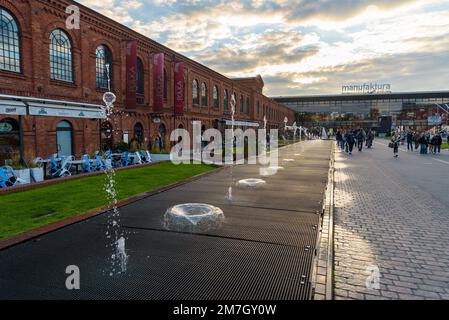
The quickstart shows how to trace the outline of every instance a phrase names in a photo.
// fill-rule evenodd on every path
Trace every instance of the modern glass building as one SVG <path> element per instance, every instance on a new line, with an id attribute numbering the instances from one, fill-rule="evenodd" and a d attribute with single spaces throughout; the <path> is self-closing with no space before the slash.
<path id="1" fill-rule="evenodd" d="M 328 128 L 352 128 L 361 126 L 366 129 L 371 129 L 381 132 L 388 132 L 388 126 L 396 127 L 401 126 L 418 130 L 432 127 L 449 125 L 449 91 L 443 92 L 424 92 L 377 94 L 339 95 L 305 96 L 277 97 L 272 99 L 291 108 L 297 112 L 297 124 L 308 127 L 322 126 Z"/>

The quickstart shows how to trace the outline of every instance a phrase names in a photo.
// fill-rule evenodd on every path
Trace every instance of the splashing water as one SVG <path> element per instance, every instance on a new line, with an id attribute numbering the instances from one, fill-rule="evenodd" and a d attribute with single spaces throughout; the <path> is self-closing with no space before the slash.
<path id="1" fill-rule="evenodd" d="M 227 198 L 230 202 L 231 201 L 233 200 L 233 189 L 231 185 L 228 189 L 228 193 Z"/>
<path id="2" fill-rule="evenodd" d="M 257 189 L 262 188 L 266 185 L 266 181 L 256 178 L 250 178 L 248 179 L 243 179 L 237 182 L 237 186 L 241 188 L 250 188 Z"/>
<path id="3" fill-rule="evenodd" d="M 118 200 L 116 187 L 115 172 L 114 168 L 112 166 L 109 170 L 105 170 L 106 181 L 104 186 L 104 190 L 107 196 L 108 201 L 112 206 L 112 210 L 108 215 L 106 236 L 110 243 L 107 247 L 111 247 L 112 251 L 110 260 L 111 264 L 110 276 L 121 273 L 126 272 L 126 268 L 128 260 L 128 256 L 125 249 L 125 240 L 120 222 L 120 213 L 117 207 Z M 108 121 L 110 118 L 113 113 L 114 103 L 116 102 L 116 98 L 115 94 L 111 92 L 110 84 L 109 65 L 106 65 L 108 80 L 108 91 L 104 94 L 103 99 L 105 106 L 104 111 Z"/>
<path id="4" fill-rule="evenodd" d="M 124 237 L 120 237 L 118 241 L 117 239 L 116 246 L 116 256 L 117 260 L 120 264 L 121 273 L 122 272 L 126 272 L 128 257 L 127 253 L 126 255 L 125 243 L 125 239 Z"/>
<path id="5" fill-rule="evenodd" d="M 231 100 L 231 116 L 232 122 L 231 129 L 232 151 L 232 162 L 230 170 L 230 185 L 229 185 L 227 198 L 229 202 L 232 202 L 232 195 L 234 179 L 233 176 L 233 168 L 234 160 L 233 156 L 234 144 L 234 125 L 236 101 L 234 94 L 233 93 Z"/>
<path id="6" fill-rule="evenodd" d="M 169 208 L 165 214 L 163 224 L 165 229 L 173 231 L 194 233 L 192 232 L 205 232 L 214 229 L 220 228 L 225 219 L 223 212 L 220 208 L 204 203 L 187 203 L 183 204 L 179 204 Z"/>

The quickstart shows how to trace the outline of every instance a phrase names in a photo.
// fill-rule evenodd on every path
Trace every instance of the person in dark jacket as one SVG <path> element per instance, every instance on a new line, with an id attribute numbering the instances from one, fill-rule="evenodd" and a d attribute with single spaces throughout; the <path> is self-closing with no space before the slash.
<path id="1" fill-rule="evenodd" d="M 413 151 L 414 148 L 413 143 L 414 145 L 413 140 L 414 135 L 412 131 L 409 131 L 406 136 L 407 146 L 407 150 L 409 151 Z"/>
<path id="2" fill-rule="evenodd" d="M 361 128 L 357 131 L 356 137 L 358 149 L 359 152 L 361 152 L 363 148 L 364 141 L 366 140 L 366 135 L 365 131 Z"/>
<path id="3" fill-rule="evenodd" d="M 342 150 L 344 149 L 344 143 L 341 142 L 345 140 L 344 139 L 340 130 L 338 130 L 336 134 L 336 139 L 338 147 Z"/>
<path id="4" fill-rule="evenodd" d="M 368 149 L 372 148 L 374 139 L 374 135 L 372 131 L 370 130 L 369 129 L 367 136 L 366 142 L 366 146 Z"/>
<path id="5" fill-rule="evenodd" d="M 419 139 L 420 149 L 420 154 L 427 154 L 428 142 L 425 134 L 423 132 Z"/>
<path id="6" fill-rule="evenodd" d="M 351 156 L 353 149 L 356 140 L 355 139 L 353 131 L 352 130 L 347 134 L 346 139 L 346 143 L 348 147 L 348 151 Z"/>
<path id="7" fill-rule="evenodd" d="M 399 133 L 395 133 L 392 137 L 391 141 L 393 144 L 393 148 L 394 158 L 398 158 L 399 154 L 399 144 L 402 138 L 400 134 Z"/>
<path id="8" fill-rule="evenodd" d="M 420 134 L 417 132 L 415 132 L 413 139 L 415 143 L 415 150 L 417 150 L 418 149 L 420 144 L 419 142 L 420 138 Z"/>
<path id="9" fill-rule="evenodd" d="M 433 153 L 436 154 L 438 153 L 439 155 L 441 152 L 441 147 L 443 140 L 440 134 L 438 133 L 433 137 L 432 141 L 433 139 L 432 143 L 434 147 Z"/>

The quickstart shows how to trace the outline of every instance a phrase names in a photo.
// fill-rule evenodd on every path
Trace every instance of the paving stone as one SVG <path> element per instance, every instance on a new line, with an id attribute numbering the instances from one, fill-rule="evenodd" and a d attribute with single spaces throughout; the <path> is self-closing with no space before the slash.
<path id="1" fill-rule="evenodd" d="M 356 299 L 366 298 L 413 299 L 444 299 L 449 293 L 449 215 L 441 213 L 449 212 L 448 202 L 440 200 L 426 190 L 413 185 L 391 166 L 391 149 L 379 146 L 373 150 L 350 157 L 342 153 L 336 153 L 335 173 L 334 248 L 335 276 L 335 292 L 348 291 L 348 297 Z M 381 289 L 379 295 L 371 294 L 361 289 L 370 275 L 370 271 L 379 267 Z M 421 168 L 420 164 L 427 159 L 415 158 L 406 159 L 409 162 L 414 161 L 417 169 Z"/>

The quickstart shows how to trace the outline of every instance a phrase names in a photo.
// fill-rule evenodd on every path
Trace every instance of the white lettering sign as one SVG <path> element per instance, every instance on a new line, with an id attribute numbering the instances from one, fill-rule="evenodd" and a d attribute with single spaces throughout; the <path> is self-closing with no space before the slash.
<path id="1" fill-rule="evenodd" d="M 362 84 L 342 85 L 342 94 L 352 94 L 356 93 L 363 94 L 388 94 L 392 93 L 391 88 L 391 84 L 375 83 L 366 83 Z"/>

